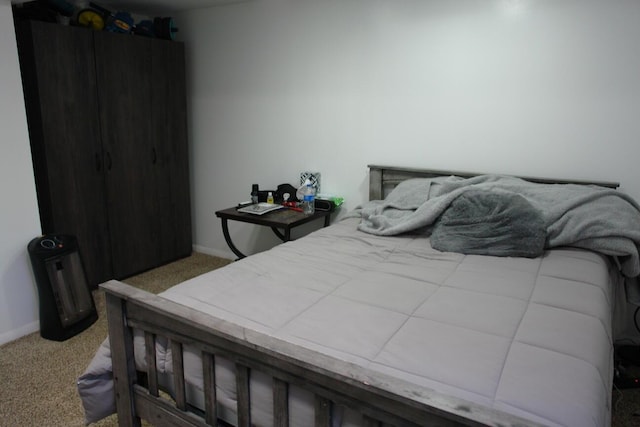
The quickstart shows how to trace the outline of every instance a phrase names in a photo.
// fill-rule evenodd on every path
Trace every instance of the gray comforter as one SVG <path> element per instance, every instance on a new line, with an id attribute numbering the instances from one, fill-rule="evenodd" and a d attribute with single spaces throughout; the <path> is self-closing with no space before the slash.
<path id="1" fill-rule="evenodd" d="M 352 214 L 361 217 L 360 230 L 377 235 L 395 235 L 410 232 L 422 232 L 431 233 L 439 218 L 460 195 L 473 191 L 489 191 L 495 194 L 509 196 L 518 195 L 524 198 L 541 216 L 546 234 L 545 248 L 570 246 L 588 249 L 616 257 L 624 276 L 633 277 L 640 275 L 640 260 L 638 248 L 640 244 L 640 207 L 635 200 L 621 192 L 600 187 L 569 184 L 536 184 L 513 177 L 493 175 L 483 175 L 467 179 L 455 177 L 407 180 L 398 185 L 384 201 L 372 201 L 358 207 Z"/>
<path id="2" fill-rule="evenodd" d="M 547 251 L 543 257 L 531 258 L 469 256 L 433 250 L 426 235 L 405 234 L 391 237 L 381 237 L 357 231 L 358 218 L 337 222 L 310 234 L 184 282 L 162 293 L 164 298 L 237 325 L 346 362 L 420 386 L 549 426 L 609 427 L 611 418 L 610 405 L 612 381 L 612 313 L 618 276 L 608 274 L 609 262 L 592 251 L 565 248 Z M 116 410 L 108 347 L 103 347 L 77 383 L 87 412 L 87 421 L 93 421 Z M 272 380 L 256 370 L 251 371 L 252 420 L 261 425 L 269 425 L 273 408 Z M 235 365 L 229 361 L 216 367 L 218 415 L 232 424 L 236 403 Z M 204 409 L 201 353 L 186 345 L 184 353 L 185 384 L 191 405 Z M 306 427 L 313 418 L 314 398 L 292 385 L 289 396 L 290 425 Z M 172 349 L 156 341 L 159 383 L 171 388 Z M 135 342 L 138 368 L 144 369 L 144 336 Z M 346 415 L 343 427 L 362 426 L 362 417 Z"/>

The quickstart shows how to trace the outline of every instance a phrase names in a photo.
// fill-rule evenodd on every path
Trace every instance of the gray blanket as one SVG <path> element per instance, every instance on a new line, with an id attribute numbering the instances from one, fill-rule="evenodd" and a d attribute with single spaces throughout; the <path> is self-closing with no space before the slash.
<path id="1" fill-rule="evenodd" d="M 541 213 L 546 231 L 546 248 L 565 246 L 580 247 L 616 257 L 620 265 L 622 273 L 628 277 L 634 277 L 640 274 L 639 248 L 640 244 L 640 207 L 635 200 L 624 193 L 602 187 L 567 184 L 536 184 L 513 177 L 494 175 L 483 175 L 467 179 L 455 177 L 407 180 L 398 185 L 385 200 L 369 202 L 356 208 L 352 214 L 361 217 L 360 230 L 377 235 L 395 235 L 410 232 L 431 232 L 433 226 L 442 213 L 446 211 L 455 199 L 463 193 L 473 190 L 504 192 L 520 195 Z"/>

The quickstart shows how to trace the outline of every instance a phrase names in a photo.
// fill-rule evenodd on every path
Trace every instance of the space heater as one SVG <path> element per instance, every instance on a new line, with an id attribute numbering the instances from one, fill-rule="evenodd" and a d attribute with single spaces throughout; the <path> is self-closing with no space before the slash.
<path id="1" fill-rule="evenodd" d="M 69 235 L 48 235 L 33 239 L 28 245 L 28 249 L 38 290 L 39 298 L 40 333 L 43 338 L 58 341 L 63 341 L 72 337 L 81 332 L 93 324 L 98 317 L 95 305 L 88 284 L 80 255 L 76 237 Z"/>

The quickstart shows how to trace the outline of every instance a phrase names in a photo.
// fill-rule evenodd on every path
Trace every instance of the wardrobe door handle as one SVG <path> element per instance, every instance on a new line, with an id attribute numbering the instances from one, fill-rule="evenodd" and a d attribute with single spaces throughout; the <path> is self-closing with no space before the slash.
<path id="1" fill-rule="evenodd" d="M 107 166 L 107 170 L 110 171 L 111 171 L 112 165 L 112 160 L 109 152 L 106 153 Z"/>
<path id="2" fill-rule="evenodd" d="M 151 153 L 152 164 L 155 165 L 157 162 L 157 153 L 155 147 L 153 147 Z"/>

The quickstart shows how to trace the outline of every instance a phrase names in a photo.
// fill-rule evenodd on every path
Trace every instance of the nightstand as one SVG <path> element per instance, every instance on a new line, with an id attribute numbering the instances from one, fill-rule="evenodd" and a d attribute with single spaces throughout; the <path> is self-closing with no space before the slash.
<path id="1" fill-rule="evenodd" d="M 228 228 L 228 221 L 230 220 L 243 222 L 270 227 L 278 238 L 285 242 L 291 240 L 291 229 L 316 220 L 324 219 L 323 227 L 327 227 L 330 223 L 331 211 L 320 211 L 316 210 L 314 214 L 308 215 L 295 210 L 284 208 L 260 215 L 238 212 L 236 207 L 215 212 L 215 215 L 221 219 L 222 223 L 222 228 L 225 240 L 229 247 L 240 259 L 246 257 L 233 243 L 230 236 Z"/>

